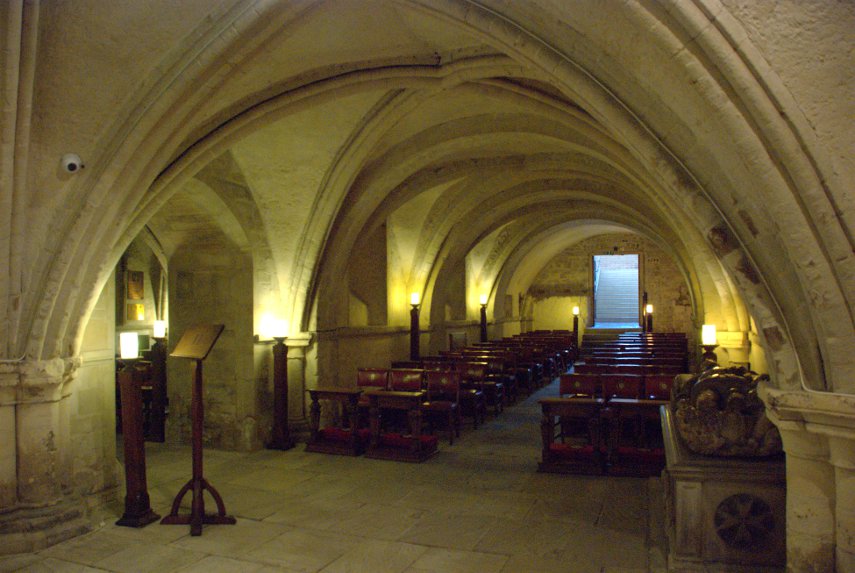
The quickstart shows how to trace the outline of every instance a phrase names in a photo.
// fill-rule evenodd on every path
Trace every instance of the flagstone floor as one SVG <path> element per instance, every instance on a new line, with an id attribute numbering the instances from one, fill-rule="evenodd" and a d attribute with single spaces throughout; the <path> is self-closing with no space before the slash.
<path id="1" fill-rule="evenodd" d="M 536 473 L 540 450 L 539 397 L 557 394 L 557 381 L 484 423 L 476 432 L 469 428 L 451 447 L 441 438 L 440 452 L 426 463 L 416 464 L 304 453 L 301 446 L 286 452 L 265 450 L 252 453 L 205 450 L 205 476 L 222 495 L 228 512 L 237 517 L 237 525 L 207 525 L 200 537 L 190 537 L 188 526 L 167 526 L 155 523 L 141 529 L 114 526 L 123 506 L 113 506 L 99 529 L 37 553 L 0 557 L 0 573 L 15 571 L 37 572 L 202 573 L 238 572 L 407 573 L 664 573 L 666 569 L 662 545 L 662 490 L 657 479 L 570 476 Z M 190 476 L 190 448 L 147 443 L 149 489 L 154 510 L 164 516 L 174 496 Z"/>

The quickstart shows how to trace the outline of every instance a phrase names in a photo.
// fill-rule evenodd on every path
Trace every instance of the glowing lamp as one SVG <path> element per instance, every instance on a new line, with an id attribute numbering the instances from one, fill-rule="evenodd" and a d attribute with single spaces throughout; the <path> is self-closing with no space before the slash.
<path id="1" fill-rule="evenodd" d="M 488 295 L 486 294 L 481 294 L 479 298 L 479 301 L 481 305 L 486 305 L 488 302 Z"/>
<path id="2" fill-rule="evenodd" d="M 161 339 L 166 337 L 166 322 L 162 320 L 155 320 L 153 324 L 153 337 L 157 339 L 159 338 Z"/>
<path id="3" fill-rule="evenodd" d="M 416 306 L 420 304 L 420 294 L 417 292 L 412 292 L 410 296 L 410 304 L 414 306 Z"/>
<path id="4" fill-rule="evenodd" d="M 139 357 L 139 338 L 137 332 L 122 332 L 120 335 L 120 355 L 122 359 L 133 359 Z"/>
<path id="5" fill-rule="evenodd" d="M 580 313 L 580 307 L 578 306 L 573 306 L 572 309 L 572 313 L 574 317 L 578 317 Z"/>
<path id="6" fill-rule="evenodd" d="M 651 304 L 647 304 L 645 308 L 645 311 L 647 315 L 653 314 L 653 305 Z"/>
<path id="7" fill-rule="evenodd" d="M 701 340 L 702 338 L 702 346 L 713 346 L 717 345 L 716 325 L 712 324 L 703 324 L 702 327 Z"/>

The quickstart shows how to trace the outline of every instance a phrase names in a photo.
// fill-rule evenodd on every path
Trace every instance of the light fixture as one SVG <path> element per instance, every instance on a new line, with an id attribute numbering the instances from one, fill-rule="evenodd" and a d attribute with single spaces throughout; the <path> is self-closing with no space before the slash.
<path id="1" fill-rule="evenodd" d="M 166 337 L 166 322 L 162 320 L 155 320 L 153 324 L 153 337 L 156 339 L 162 339 Z"/>
<path id="2" fill-rule="evenodd" d="M 646 314 L 650 315 L 653 314 L 653 305 L 651 304 L 647 304 L 645 308 L 645 310 Z"/>
<path id="3" fill-rule="evenodd" d="M 480 304 L 480 342 L 485 343 L 488 341 L 487 323 L 487 310 L 488 294 L 481 294 L 479 298 Z"/>
<path id="4" fill-rule="evenodd" d="M 645 307 L 646 321 L 646 332 L 653 332 L 653 305 L 648 303 Z"/>
<path id="5" fill-rule="evenodd" d="M 703 324 L 702 327 L 702 332 L 701 337 L 703 346 L 713 346 L 717 345 L 716 325 L 712 324 Z"/>
<path id="6" fill-rule="evenodd" d="M 122 359 L 134 359 L 139 357 L 139 338 L 137 332 L 122 332 L 120 335 L 120 355 Z"/>
<path id="7" fill-rule="evenodd" d="M 410 361 L 418 361 L 420 357 L 420 336 L 419 317 L 420 311 L 419 306 L 420 300 L 420 296 L 418 292 L 413 292 L 410 297 L 411 310 L 410 317 Z"/>
<path id="8" fill-rule="evenodd" d="M 580 309 L 579 306 L 573 306 L 572 309 L 572 313 L 574 317 L 578 317 L 580 313 Z"/>
<path id="9" fill-rule="evenodd" d="M 289 321 L 282 319 L 272 319 L 270 326 L 270 337 L 277 341 L 284 341 L 289 333 L 290 326 Z"/>
<path id="10" fill-rule="evenodd" d="M 572 308 L 573 322 L 573 333 L 574 345 L 578 347 L 579 318 L 580 310 L 578 305 L 574 305 Z"/>
<path id="11" fill-rule="evenodd" d="M 711 361 L 717 363 L 717 356 L 714 351 L 717 346 L 717 339 L 716 326 L 713 324 L 702 324 L 701 339 L 703 349 L 704 347 L 704 352 L 702 356 L 702 361 Z"/>

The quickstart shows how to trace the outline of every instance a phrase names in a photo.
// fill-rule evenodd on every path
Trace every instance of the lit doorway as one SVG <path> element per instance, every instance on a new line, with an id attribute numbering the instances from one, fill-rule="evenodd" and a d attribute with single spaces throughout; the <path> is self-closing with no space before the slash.
<path id="1" fill-rule="evenodd" d="M 614 328 L 639 326 L 639 261 L 637 253 L 624 255 L 594 255 L 593 260 L 594 325 L 597 327 Z"/>

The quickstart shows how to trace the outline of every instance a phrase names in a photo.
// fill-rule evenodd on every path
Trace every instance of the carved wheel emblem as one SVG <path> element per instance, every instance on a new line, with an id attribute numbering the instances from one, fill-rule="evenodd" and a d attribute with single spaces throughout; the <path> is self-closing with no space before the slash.
<path id="1" fill-rule="evenodd" d="M 774 528 L 774 517 L 771 509 L 768 504 L 761 499 L 748 494 L 737 494 L 727 498 L 720 503 L 715 512 L 714 521 L 716 532 L 723 541 L 729 545 L 741 549 L 757 549 L 765 540 Z"/>

